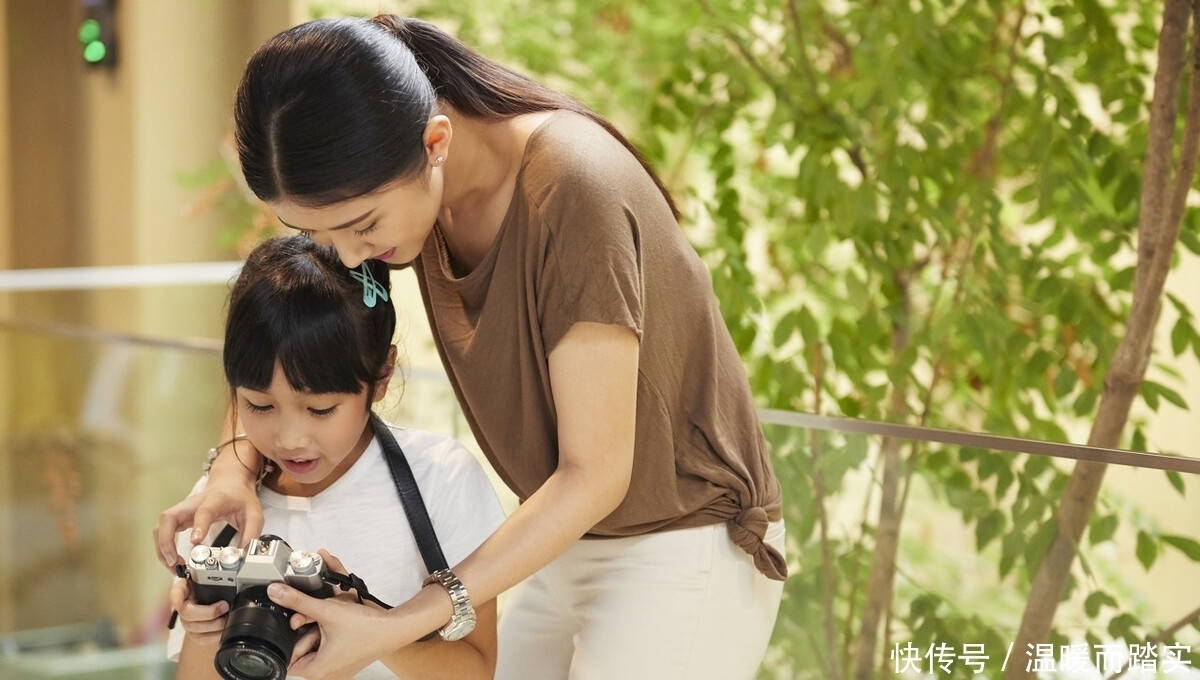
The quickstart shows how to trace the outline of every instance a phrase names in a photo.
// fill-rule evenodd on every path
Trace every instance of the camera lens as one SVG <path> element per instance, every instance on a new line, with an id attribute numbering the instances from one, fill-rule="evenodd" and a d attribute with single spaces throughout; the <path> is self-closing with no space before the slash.
<path id="1" fill-rule="evenodd" d="M 216 670 L 226 680 L 284 680 L 297 635 L 290 627 L 289 620 L 292 612 L 272 602 L 266 595 L 266 585 L 248 587 L 237 594 L 233 602 L 215 659 Z"/>
<path id="2" fill-rule="evenodd" d="M 247 680 L 265 680 L 273 677 L 277 677 L 278 671 L 277 659 L 266 655 L 259 649 L 237 647 L 230 650 L 228 655 L 227 662 L 230 669 L 237 673 L 239 678 L 243 678 Z"/>

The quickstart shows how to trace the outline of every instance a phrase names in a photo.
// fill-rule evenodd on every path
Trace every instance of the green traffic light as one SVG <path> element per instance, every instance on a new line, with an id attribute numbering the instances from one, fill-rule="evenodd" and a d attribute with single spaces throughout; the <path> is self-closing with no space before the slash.
<path id="1" fill-rule="evenodd" d="M 81 23 L 78 33 L 79 40 L 82 44 L 87 45 L 96 41 L 99 39 L 101 32 L 100 24 L 94 19 L 87 19 Z"/>
<path id="2" fill-rule="evenodd" d="M 89 63 L 98 63 L 103 60 L 107 52 L 104 42 L 94 41 L 85 45 L 83 52 L 84 59 Z"/>

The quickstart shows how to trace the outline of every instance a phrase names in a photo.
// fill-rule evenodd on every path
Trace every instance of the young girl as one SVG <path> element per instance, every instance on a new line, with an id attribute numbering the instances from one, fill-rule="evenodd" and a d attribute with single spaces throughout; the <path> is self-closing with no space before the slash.
<path id="1" fill-rule="evenodd" d="M 343 267 L 333 250 L 300 236 L 267 240 L 248 256 L 229 297 L 223 356 L 225 374 L 232 393 L 235 432 L 245 433 L 232 447 L 254 447 L 271 465 L 258 493 L 264 512 L 264 532 L 282 538 L 294 551 L 321 551 L 330 569 L 343 573 L 342 562 L 364 581 L 370 595 L 388 604 L 400 604 L 420 590 L 428 575 L 374 426 L 387 428 L 407 460 L 447 561 L 454 565 L 481 544 L 503 520 L 503 512 L 488 478 L 472 455 L 452 437 L 385 425 L 371 417 L 371 405 L 384 397 L 395 363 L 395 309 L 387 302 L 388 268 L 370 261 L 354 272 Z M 474 603 L 477 620 L 474 630 L 458 642 L 412 644 L 361 671 L 355 678 L 492 678 L 496 656 L 496 608 L 495 601 Z M 182 624 L 172 630 L 169 649 L 179 655 L 178 678 L 217 678 L 213 661 L 229 611 L 229 603 L 197 604 L 192 580 L 183 578 L 173 585 L 170 598 Z M 297 641 L 298 654 L 310 646 L 310 640 Z M 203 490 L 207 479 L 199 480 L 195 491 Z"/>
<path id="2" fill-rule="evenodd" d="M 292 671 L 311 680 L 339 679 L 436 628 L 456 630 L 469 614 L 454 592 L 488 601 L 516 585 L 501 614 L 498 680 L 748 680 L 754 677 L 771 635 L 786 573 L 782 498 L 741 361 L 719 311 L 706 267 L 682 234 L 670 196 L 624 136 L 582 104 L 488 60 L 429 23 L 385 14 L 374 19 L 328 19 L 301 24 L 270 39 L 249 60 L 235 100 L 235 131 L 241 165 L 249 186 L 285 224 L 335 248 L 346 267 L 376 260 L 414 269 L 440 358 L 479 446 L 521 504 L 477 550 L 453 567 L 448 589 L 429 587 L 387 613 L 312 597 L 277 583 L 268 589 L 274 601 L 319 622 L 321 647 L 295 662 Z M 201 537 L 215 517 L 231 518 L 249 532 L 259 524 L 252 477 L 224 447 L 207 491 L 162 513 L 157 534 L 164 563 L 178 562 L 173 532 L 189 523 Z"/>

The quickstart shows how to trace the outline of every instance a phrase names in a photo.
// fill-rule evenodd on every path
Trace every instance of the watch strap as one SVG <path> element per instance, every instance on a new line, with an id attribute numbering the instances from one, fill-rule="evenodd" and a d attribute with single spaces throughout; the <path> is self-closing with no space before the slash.
<path id="1" fill-rule="evenodd" d="M 463 638 L 473 630 L 476 622 L 476 615 L 467 590 L 465 586 L 449 568 L 433 572 L 425 580 L 422 587 L 435 584 L 443 588 L 450 598 L 452 606 L 452 613 L 450 621 L 438 631 L 446 641 L 455 641 Z"/>

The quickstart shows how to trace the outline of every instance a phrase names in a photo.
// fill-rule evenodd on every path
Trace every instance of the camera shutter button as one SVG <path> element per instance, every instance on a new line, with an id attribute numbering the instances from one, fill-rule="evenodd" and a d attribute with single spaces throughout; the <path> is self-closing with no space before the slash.
<path id="1" fill-rule="evenodd" d="M 211 551 L 209 547 L 204 545 L 197 545 L 192 548 L 189 554 L 190 561 L 194 564 L 203 565 L 210 559 Z"/>
<path id="2" fill-rule="evenodd" d="M 318 572 L 321 562 L 320 556 L 310 552 L 304 551 L 296 551 L 291 554 L 289 558 L 289 563 L 296 574 L 312 574 Z"/>
<path id="3" fill-rule="evenodd" d="M 227 569 L 231 570 L 237 568 L 240 564 L 242 560 L 242 550 L 233 546 L 226 546 L 219 551 L 217 559 L 223 569 Z"/>

